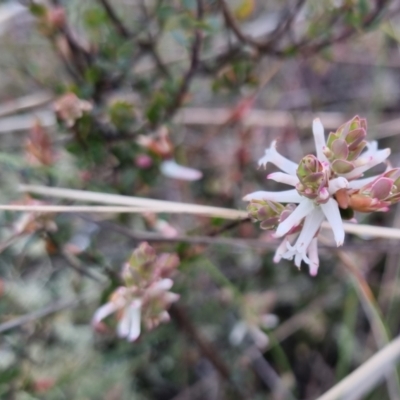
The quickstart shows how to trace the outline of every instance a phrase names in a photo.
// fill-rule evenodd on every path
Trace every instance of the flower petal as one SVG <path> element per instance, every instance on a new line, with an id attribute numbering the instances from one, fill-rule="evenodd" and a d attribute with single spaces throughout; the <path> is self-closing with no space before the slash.
<path id="1" fill-rule="evenodd" d="M 202 172 L 198 170 L 180 165 L 174 160 L 170 159 L 171 160 L 166 160 L 161 163 L 160 168 L 161 173 L 165 176 L 170 178 L 182 180 L 191 181 L 199 180 L 202 176 Z"/>
<path id="2" fill-rule="evenodd" d="M 108 316 L 118 310 L 119 307 L 114 303 L 113 302 L 109 302 L 107 303 L 106 303 L 102 306 L 98 308 L 93 316 L 92 321 L 92 325 L 96 325 Z"/>
<path id="3" fill-rule="evenodd" d="M 319 205 L 321 208 L 326 218 L 330 224 L 332 228 L 335 239 L 337 246 L 341 246 L 343 244 L 345 235 L 342 218 L 339 209 L 338 204 L 332 197 L 327 203 Z"/>
<path id="4" fill-rule="evenodd" d="M 346 188 L 349 186 L 349 183 L 346 178 L 342 177 L 337 177 L 339 178 L 335 178 L 329 181 L 329 194 L 331 195 L 335 194 L 338 190 Z"/>
<path id="5" fill-rule="evenodd" d="M 267 163 L 271 163 L 275 165 L 280 169 L 285 172 L 291 175 L 296 175 L 296 172 L 298 165 L 295 163 L 279 154 L 276 149 L 276 145 L 277 141 L 276 140 L 271 143 L 270 148 L 265 150 L 265 155 L 258 161 L 258 165 L 266 167 Z"/>
<path id="6" fill-rule="evenodd" d="M 135 300 L 130 304 L 128 312 L 130 316 L 130 319 L 129 332 L 127 336 L 128 341 L 134 341 L 139 337 L 141 330 L 141 307 L 142 303 L 141 300 L 137 299 L 138 300 Z"/>
<path id="7" fill-rule="evenodd" d="M 267 200 L 284 203 L 300 203 L 304 198 L 298 193 L 296 189 L 284 191 L 279 192 L 257 191 L 246 195 L 243 199 L 244 201 L 259 200 Z"/>
<path id="8" fill-rule="evenodd" d="M 290 231 L 294 227 L 315 208 L 314 203 L 308 199 L 303 197 L 301 201 L 294 211 L 282 222 L 279 225 L 276 232 L 276 237 L 280 237 L 284 235 Z"/>
<path id="9" fill-rule="evenodd" d="M 323 149 L 326 145 L 326 143 L 324 133 L 324 128 L 319 118 L 315 118 L 312 126 L 314 138 L 317 156 L 317 158 L 321 161 L 329 162 L 328 161 L 328 160 L 324 154 Z"/>
<path id="10" fill-rule="evenodd" d="M 126 307 L 123 311 L 121 318 L 118 323 L 117 328 L 117 335 L 121 338 L 126 338 L 129 334 L 130 324 L 131 318 L 128 307 Z"/>
<path id="11" fill-rule="evenodd" d="M 381 163 L 387 159 L 391 152 L 392 151 L 389 148 L 377 151 L 373 154 L 367 157 L 365 164 L 356 168 L 352 171 L 342 176 L 349 180 L 354 179 L 362 175 L 366 171 Z M 362 155 L 359 160 L 361 160 L 366 156 Z"/>
<path id="12" fill-rule="evenodd" d="M 351 189 L 355 189 L 357 190 L 368 184 L 372 182 L 380 176 L 381 175 L 377 175 L 370 177 L 361 179 L 353 180 L 348 183 L 348 188 Z"/>
<path id="13" fill-rule="evenodd" d="M 314 237 L 318 231 L 324 218 L 324 214 L 321 208 L 316 207 L 310 214 L 306 216 L 302 230 L 296 242 L 295 247 L 296 251 L 300 253 L 306 253 L 309 246 Z"/>
<path id="14" fill-rule="evenodd" d="M 256 347 L 260 349 L 264 349 L 268 346 L 269 340 L 267 334 L 262 331 L 258 326 L 254 325 L 249 325 L 248 331 L 253 340 Z"/>
<path id="15" fill-rule="evenodd" d="M 229 336 L 229 341 L 233 346 L 237 346 L 242 342 L 246 335 L 248 330 L 247 324 L 243 321 L 238 321 L 234 326 Z"/>
<path id="16" fill-rule="evenodd" d="M 309 266 L 309 271 L 311 276 L 316 276 L 318 271 L 319 266 L 318 245 L 318 240 L 316 236 L 311 242 L 308 248 L 308 256 L 310 261 Z"/>
<path id="17" fill-rule="evenodd" d="M 174 281 L 168 278 L 165 278 L 158 281 L 151 285 L 151 289 L 153 289 L 157 291 L 167 291 L 172 288 Z"/>
<path id="18" fill-rule="evenodd" d="M 276 172 L 268 175 L 267 178 L 275 181 L 293 186 L 296 186 L 299 181 L 298 177 L 280 172 Z"/>
<path id="19" fill-rule="evenodd" d="M 277 263 L 282 259 L 283 255 L 287 252 L 288 246 L 292 244 L 297 236 L 298 236 L 298 233 L 297 233 L 285 236 L 283 240 L 276 250 L 276 251 L 273 258 L 273 263 Z"/>

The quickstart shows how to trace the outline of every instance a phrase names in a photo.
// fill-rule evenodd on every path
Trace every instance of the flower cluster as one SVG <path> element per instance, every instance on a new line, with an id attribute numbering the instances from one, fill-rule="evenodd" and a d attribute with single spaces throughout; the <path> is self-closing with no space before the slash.
<path id="1" fill-rule="evenodd" d="M 162 159 L 160 166 L 160 171 L 164 176 L 175 179 L 189 181 L 193 181 L 201 179 L 202 175 L 201 171 L 178 164 L 173 157 L 174 147 L 169 137 L 169 132 L 165 126 L 161 126 L 155 134 L 151 135 L 140 135 L 137 139 L 137 143 Z"/>
<path id="2" fill-rule="evenodd" d="M 93 109 L 93 105 L 89 101 L 83 100 L 77 97 L 74 93 L 70 92 L 65 94 L 56 100 L 54 104 L 54 109 L 59 120 L 65 123 L 68 128 L 72 128 L 79 119 L 83 117 L 84 114 L 89 113 Z"/>
<path id="3" fill-rule="evenodd" d="M 93 316 L 92 323 L 95 329 L 100 330 L 104 327 L 102 321 L 111 314 L 116 313 L 118 321 L 117 326 L 118 337 L 125 338 L 129 341 L 134 341 L 140 336 L 142 321 L 147 330 L 151 330 L 160 324 L 169 321 L 170 317 L 167 311 L 171 304 L 179 299 L 179 295 L 169 291 L 173 285 L 171 277 L 179 264 L 179 257 L 175 254 L 164 253 L 157 256 L 154 249 L 147 243 L 143 241 L 138 248 L 134 250 L 128 262 L 124 264 L 121 275 L 123 283 L 111 295 L 108 302 L 100 307 Z"/>
<path id="4" fill-rule="evenodd" d="M 388 168 L 383 174 L 360 179 L 367 170 L 385 161 L 390 154 L 390 149 L 377 150 L 377 142 L 366 142 L 367 128 L 366 120 L 356 116 L 333 132 L 325 139 L 323 126 L 319 119 L 313 120 L 313 132 L 316 148 L 316 155 L 307 155 L 297 164 L 280 155 L 276 149 L 276 141 L 265 151 L 265 155 L 259 161 L 259 165 L 265 167 L 270 162 L 284 172 L 271 173 L 267 178 L 295 187 L 290 190 L 279 192 L 258 191 L 245 196 L 244 200 L 250 202 L 248 209 L 250 217 L 255 221 L 261 222 L 261 228 L 275 230 L 275 237 L 284 237 L 283 241 L 276 251 L 273 262 L 279 262 L 282 258 L 293 260 L 299 269 L 302 261 L 308 264 L 311 275 L 317 275 L 319 260 L 317 246 L 317 236 L 322 222 L 326 219 L 331 226 L 337 246 L 343 244 L 345 234 L 341 215 L 352 217 L 354 211 L 365 212 L 386 211 L 390 205 L 400 200 L 400 169 Z"/>

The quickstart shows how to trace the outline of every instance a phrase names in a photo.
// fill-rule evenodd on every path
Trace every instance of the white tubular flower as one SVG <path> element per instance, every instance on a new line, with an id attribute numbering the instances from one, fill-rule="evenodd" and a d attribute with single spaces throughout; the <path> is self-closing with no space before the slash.
<path id="1" fill-rule="evenodd" d="M 279 192 L 257 191 L 246 195 L 242 200 L 254 202 L 248 209 L 254 212 L 260 208 L 260 201 L 290 204 L 289 210 L 282 208 L 283 204 L 275 204 L 275 223 L 261 225 L 262 229 L 275 229 L 275 237 L 283 237 L 283 241 L 277 249 L 273 260 L 278 263 L 282 258 L 293 260 L 296 266 L 300 268 L 302 261 L 308 264 L 311 275 L 317 275 L 319 264 L 317 245 L 317 236 L 322 222 L 326 219 L 331 226 L 337 246 L 342 246 L 345 235 L 339 204 L 345 209 L 351 204 L 359 202 L 356 191 L 375 181 L 378 177 L 358 179 L 367 170 L 385 161 L 390 153 L 390 149 L 378 150 L 376 142 L 365 142 L 367 121 L 357 116 L 330 134 L 326 142 L 323 125 L 318 118 L 313 121 L 313 132 L 317 155 L 305 155 L 298 165 L 279 154 L 276 149 L 276 141 L 265 151 L 265 155 L 258 162 L 259 166 L 265 166 L 270 162 L 283 171 L 272 173 L 266 178 L 294 187 L 294 189 Z M 389 180 L 393 183 L 397 176 L 381 179 L 382 185 Z M 391 200 L 400 198 L 399 194 L 390 192 Z M 346 199 L 352 195 L 350 203 Z M 258 220 L 262 221 L 262 214 Z"/>
<path id="2" fill-rule="evenodd" d="M 324 133 L 324 128 L 319 118 L 313 119 L 313 123 L 312 127 L 316 150 L 317 157 L 320 161 L 327 162 L 328 162 L 328 160 L 324 154 L 323 151 L 326 145 L 326 143 Z"/>
<path id="3" fill-rule="evenodd" d="M 290 175 L 296 175 L 297 164 L 289 160 L 278 153 L 276 149 L 276 141 L 272 141 L 270 148 L 265 150 L 265 154 L 258 162 L 259 167 L 264 166 L 262 167 L 266 168 L 267 164 L 271 163 Z"/>
<path id="4" fill-rule="evenodd" d="M 129 341 L 134 341 L 140 336 L 141 316 L 141 311 L 142 301 L 139 299 L 132 298 L 132 291 L 125 287 L 119 287 L 112 295 L 109 302 L 100 307 L 95 313 L 92 319 L 92 325 L 96 327 L 107 317 L 116 312 L 120 312 L 120 318 L 117 325 L 117 333 L 120 338 L 125 338 Z"/>
<path id="5" fill-rule="evenodd" d="M 128 306 L 124 308 L 122 316 L 117 326 L 117 333 L 120 338 L 125 338 L 131 342 L 135 341 L 139 337 L 141 330 L 141 311 L 142 301 L 139 299 L 134 299 Z"/>
<path id="6" fill-rule="evenodd" d="M 117 325 L 116 330 L 118 337 L 127 339 L 130 343 L 136 341 L 140 335 L 142 326 L 150 331 L 162 323 L 168 322 L 170 317 L 167 311 L 171 304 L 179 300 L 179 295 L 170 291 L 175 281 L 170 278 L 179 264 L 179 257 L 173 253 L 163 253 L 157 257 L 154 249 L 144 241 L 133 252 L 130 258 L 123 266 L 121 276 L 123 286 L 118 287 L 110 296 L 108 302 L 97 309 L 92 319 L 92 326 L 99 331 L 103 331 L 108 327 L 101 322 L 112 314 L 116 314 Z"/>
<path id="7" fill-rule="evenodd" d="M 179 180 L 194 181 L 198 180 L 202 178 L 202 172 L 198 170 L 180 165 L 173 159 L 169 159 L 162 162 L 160 166 L 160 170 L 163 175 L 169 178 L 177 179 Z"/>

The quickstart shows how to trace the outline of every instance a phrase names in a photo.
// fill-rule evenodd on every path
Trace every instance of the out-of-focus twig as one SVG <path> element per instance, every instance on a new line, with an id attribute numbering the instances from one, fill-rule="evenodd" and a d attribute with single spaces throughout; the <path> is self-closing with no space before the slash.
<path id="1" fill-rule="evenodd" d="M 194 33 L 194 40 L 191 49 L 190 64 L 186 72 L 183 77 L 180 85 L 172 101 L 166 110 L 167 118 L 171 118 L 181 106 L 188 91 L 191 82 L 196 72 L 199 63 L 202 44 L 202 33 L 200 29 L 196 29 Z M 197 19 L 199 23 L 203 17 L 203 7 L 202 0 L 197 0 Z"/>
<path id="2" fill-rule="evenodd" d="M 111 5 L 110 4 L 108 0 L 97 0 L 103 7 L 114 26 L 117 31 L 123 38 L 128 39 L 131 35 L 129 31 L 124 25 L 121 20 L 117 15 L 115 11 Z"/>
<path id="3" fill-rule="evenodd" d="M 241 388 L 236 385 L 232 378 L 232 375 L 229 368 L 221 357 L 218 350 L 209 342 L 201 334 L 196 328 L 185 310 L 182 306 L 175 303 L 171 307 L 169 311 L 172 318 L 182 330 L 184 332 L 194 341 L 201 351 L 204 356 L 208 359 L 221 376 L 221 377 L 231 383 L 236 393 L 241 399 L 245 399 L 246 395 L 242 392 Z"/>
<path id="4" fill-rule="evenodd" d="M 75 298 L 74 300 L 66 300 L 58 302 L 53 303 L 43 308 L 22 316 L 0 324 L 0 333 L 15 329 L 25 324 L 47 316 L 65 309 L 74 308 L 78 306 L 84 299 Z"/>

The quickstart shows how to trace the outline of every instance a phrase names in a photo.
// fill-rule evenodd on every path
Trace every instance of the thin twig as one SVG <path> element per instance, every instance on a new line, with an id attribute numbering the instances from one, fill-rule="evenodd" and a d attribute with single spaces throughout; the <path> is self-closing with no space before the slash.
<path id="1" fill-rule="evenodd" d="M 126 39 L 130 38 L 131 34 L 127 28 L 124 25 L 120 19 L 117 15 L 112 7 L 109 3 L 108 0 L 96 0 L 102 5 L 108 16 L 110 20 L 113 24 L 119 35 Z"/>
<path id="2" fill-rule="evenodd" d="M 221 376 L 224 379 L 231 383 L 237 393 L 242 399 L 246 398 L 242 391 L 234 382 L 229 368 L 219 354 L 218 350 L 209 342 L 200 333 L 192 322 L 187 312 L 182 306 L 175 303 L 171 307 L 169 311 L 172 318 L 183 331 L 194 341 L 201 351 L 204 356 L 209 360 Z"/>
<path id="3" fill-rule="evenodd" d="M 25 324 L 47 316 L 65 309 L 78 307 L 77 306 L 81 303 L 83 299 L 77 299 L 57 302 L 49 305 L 43 308 L 22 316 L 0 324 L 0 334 L 5 332 L 19 327 Z"/>
<path id="4" fill-rule="evenodd" d="M 55 247 L 58 253 L 67 263 L 71 268 L 80 274 L 89 278 L 99 283 L 103 282 L 99 277 L 95 275 L 91 272 L 80 265 L 79 261 L 71 254 L 62 249 L 62 248 L 54 236 L 53 234 L 47 233 L 47 236 L 51 242 Z"/>
<path id="5" fill-rule="evenodd" d="M 285 385 L 280 377 L 264 357 L 260 351 L 255 345 L 246 350 L 246 355 L 250 358 L 254 370 L 267 387 L 269 387 L 273 393 L 275 399 L 282 398 L 288 400 L 296 400 L 292 394 Z"/>
<path id="6" fill-rule="evenodd" d="M 201 48 L 202 44 L 202 33 L 200 29 L 195 29 L 195 35 L 191 50 L 190 64 L 188 69 L 184 75 L 181 83 L 172 101 L 168 107 L 167 106 L 166 114 L 168 118 L 171 118 L 181 106 L 188 91 L 191 81 L 195 74 L 199 64 Z M 202 0 L 197 0 L 197 19 L 199 23 L 202 19 L 203 15 L 203 9 Z"/>

